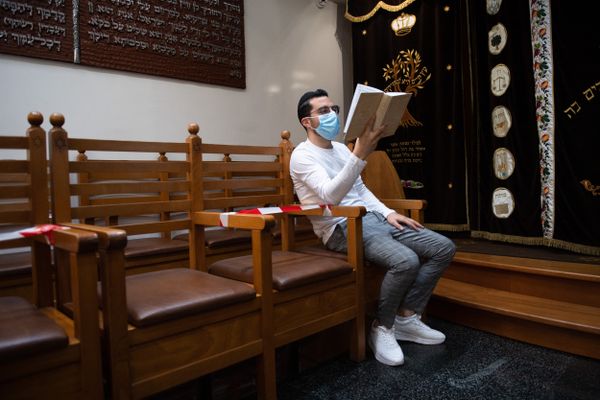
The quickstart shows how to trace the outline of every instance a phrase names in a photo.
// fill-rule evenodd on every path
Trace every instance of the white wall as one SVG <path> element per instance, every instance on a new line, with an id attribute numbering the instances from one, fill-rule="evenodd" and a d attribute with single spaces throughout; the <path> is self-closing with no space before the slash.
<path id="1" fill-rule="evenodd" d="M 246 89 L 235 89 L 151 76 L 0 54 L 0 91 L 2 98 L 0 109 L 0 135 L 22 135 L 28 126 L 26 118 L 29 111 L 41 111 L 45 118 L 43 127 L 50 129 L 48 116 L 55 111 L 65 115 L 65 127 L 71 136 L 114 139 L 176 141 L 183 140 L 187 134 L 186 127 L 189 122 L 197 122 L 200 126 L 200 134 L 205 142 L 269 145 L 279 143 L 279 132 L 284 129 L 292 130 L 292 140 L 296 144 L 305 139 L 305 134 L 295 117 L 298 98 L 306 91 L 320 87 L 325 88 L 336 101 L 343 103 L 342 55 L 336 36 L 337 7 L 344 7 L 330 2 L 322 9 L 317 8 L 314 0 L 245 0 Z"/>

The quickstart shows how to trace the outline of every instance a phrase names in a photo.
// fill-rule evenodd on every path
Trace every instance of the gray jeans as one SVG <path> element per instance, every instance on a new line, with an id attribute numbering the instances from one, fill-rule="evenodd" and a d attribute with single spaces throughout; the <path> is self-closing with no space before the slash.
<path id="1" fill-rule="evenodd" d="M 424 310 L 436 284 L 453 257 L 456 249 L 454 243 L 446 237 L 427 229 L 415 230 L 405 227 L 402 231 L 389 224 L 384 216 L 376 212 L 368 212 L 363 219 L 363 239 L 365 259 L 372 263 L 379 265 L 387 269 L 380 290 L 377 317 L 380 323 L 388 328 L 393 326 L 396 313 L 400 307 L 421 314 Z M 326 244 L 327 249 L 339 252 L 347 252 L 347 224 L 344 222 L 337 225 L 332 235 Z"/>

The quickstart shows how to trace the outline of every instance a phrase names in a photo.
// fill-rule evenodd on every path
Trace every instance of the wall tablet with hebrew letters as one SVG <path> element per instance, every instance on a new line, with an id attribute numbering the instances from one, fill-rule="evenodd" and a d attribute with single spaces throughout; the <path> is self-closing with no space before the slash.
<path id="1" fill-rule="evenodd" d="M 245 66 L 243 0 L 24 0 L 20 1 L 0 0 L 0 52 L 71 62 L 94 66 L 149 74 L 240 88 L 245 88 Z"/>
<path id="2" fill-rule="evenodd" d="M 71 0 L 0 0 L 0 52 L 62 61 L 73 62 L 73 5 Z"/>

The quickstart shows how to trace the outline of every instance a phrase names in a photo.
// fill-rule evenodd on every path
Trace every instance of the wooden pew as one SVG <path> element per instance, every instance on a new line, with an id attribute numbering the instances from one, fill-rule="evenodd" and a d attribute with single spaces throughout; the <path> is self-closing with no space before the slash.
<path id="1" fill-rule="evenodd" d="M 51 136 L 52 194 L 56 218 L 68 225 L 93 232 L 101 238 L 99 251 L 102 314 L 101 325 L 105 367 L 111 398 L 143 398 L 247 359 L 257 358 L 257 380 L 261 398 L 275 398 L 275 363 L 274 348 L 263 338 L 268 337 L 269 316 L 265 316 L 264 293 L 271 293 L 270 262 L 259 262 L 251 285 L 211 275 L 203 271 L 187 268 L 171 268 L 127 275 L 126 241 L 130 234 L 170 228 L 189 229 L 193 243 L 197 231 L 200 243 L 204 243 L 204 227 L 192 224 L 189 214 L 198 209 L 199 187 L 196 183 L 200 156 L 200 138 L 191 134 L 184 143 L 156 143 L 125 141 L 80 140 L 71 141 L 62 127 L 65 118 L 53 114 Z M 67 161 L 67 149 L 82 147 L 95 150 L 105 148 L 133 151 L 142 149 L 151 151 L 178 152 L 185 155 L 184 160 L 172 161 L 137 160 Z M 109 183 L 69 183 L 69 174 L 95 171 L 163 172 L 177 175 L 177 179 L 149 183 L 147 187 L 141 182 Z M 147 192 L 149 186 L 156 192 L 177 192 L 161 200 L 154 198 L 149 202 L 110 202 L 71 207 L 65 193 L 105 194 L 111 190 L 121 193 Z M 186 211 L 186 218 L 124 225 L 118 225 L 122 230 L 107 226 L 72 223 L 72 219 L 86 221 L 126 214 Z M 252 230 L 255 240 L 258 260 L 270 253 L 273 217 L 242 216 L 231 220 L 235 228 Z M 185 265 L 197 267 L 196 260 L 196 246 L 190 246 Z M 69 297 L 62 293 L 65 284 L 58 286 L 57 296 L 61 301 Z"/>
<path id="2" fill-rule="evenodd" d="M 283 169 L 282 158 L 284 149 L 279 146 L 265 146 L 227 145 L 202 143 L 202 177 L 199 191 L 202 195 L 199 201 L 199 208 L 206 211 L 223 212 L 294 203 L 294 198 L 291 186 L 287 186 L 283 177 Z M 249 255 L 251 248 L 251 238 L 249 232 L 223 227 L 206 231 L 206 257 L 205 262 L 209 265 L 215 261 L 237 255 Z M 304 217 L 300 216 L 294 220 L 294 240 L 297 245 L 318 244 L 318 239 L 314 233 L 310 222 Z M 281 247 L 281 228 L 278 224 L 273 231 L 273 239 L 277 247 Z M 200 127 L 196 124 L 189 124 L 188 129 L 189 135 L 198 135 Z M 178 239 L 187 240 L 187 235 L 180 235 Z"/>
<path id="3" fill-rule="evenodd" d="M 425 200 L 414 200 L 405 198 L 402 185 L 393 165 L 386 153 L 382 151 L 375 151 L 367 159 L 367 167 L 363 170 L 361 177 L 369 189 L 389 207 L 423 223 L 424 212 L 427 204 Z M 339 339 L 340 336 L 351 335 L 352 331 L 343 326 L 335 326 L 303 343 L 300 349 L 299 362 L 301 370 L 306 365 L 311 365 L 339 355 L 348 350 L 348 345 Z M 363 313 L 372 314 L 376 308 L 380 287 L 385 273 L 385 269 L 364 261 L 363 294 Z M 336 258 L 342 260 L 347 260 L 347 255 L 332 252 L 327 250 L 322 243 L 298 248 L 297 251 L 317 257 Z M 293 147 L 289 140 L 289 132 L 284 131 L 280 134 L 282 139 L 281 145 L 287 154 L 291 154 Z M 285 174 L 288 180 L 288 185 L 292 185 L 289 175 L 289 158 L 287 158 Z M 348 145 L 352 150 L 352 142 Z"/>
<path id="4" fill-rule="evenodd" d="M 41 127 L 44 118 L 40 113 L 32 112 L 27 117 L 30 124 L 25 136 L 0 136 L 0 148 L 3 152 L 0 162 L 0 231 L 9 232 L 49 222 L 49 205 L 46 160 L 46 133 Z M 0 254 L 0 296 L 8 296 L 12 295 L 26 298 L 33 302 L 35 296 L 44 298 L 44 302 L 52 300 L 53 293 L 33 293 L 32 284 L 31 243 L 23 238 L 20 243 L 13 243 L 11 250 L 5 249 Z M 50 275 L 41 279 L 52 279 Z M 46 272 L 52 273 L 49 267 Z"/>
<path id="5" fill-rule="evenodd" d="M 53 127 L 50 132 L 51 165 L 53 184 L 53 217 L 56 222 L 64 223 L 77 222 L 123 229 L 128 233 L 128 244 L 125 250 L 127 273 L 136 273 L 169 268 L 187 267 L 188 249 L 186 244 L 172 239 L 176 231 L 189 229 L 190 193 L 192 189 L 186 176 L 189 172 L 184 161 L 188 149 L 185 143 L 178 143 L 82 139 L 69 137 L 63 128 L 64 116 L 54 113 L 50 118 Z M 115 160 L 115 154 L 122 160 Z"/>
<path id="6" fill-rule="evenodd" d="M 279 347 L 337 325 L 349 322 L 352 326 L 350 339 L 351 357 L 356 360 L 363 360 L 365 353 L 365 340 L 362 257 L 362 231 L 361 218 L 365 211 L 362 207 L 331 207 L 329 211 L 335 216 L 344 216 L 348 218 L 349 234 L 349 251 L 346 258 L 330 258 L 294 251 L 299 245 L 294 242 L 296 229 L 293 218 L 324 212 L 321 208 L 304 211 L 272 214 L 281 222 L 282 250 L 275 250 L 271 255 L 274 293 L 271 300 L 272 328 L 272 337 L 275 347 Z M 289 174 L 289 160 L 292 149 L 289 132 L 285 131 L 279 146 L 245 146 L 202 143 L 201 192 L 206 193 L 208 189 L 217 190 L 217 194 L 212 197 L 203 196 L 203 209 L 226 208 L 279 206 L 289 204 L 293 201 L 292 184 Z M 213 255 L 207 250 L 201 255 L 200 248 L 204 249 L 198 241 L 198 265 L 209 265 L 209 273 L 246 282 L 251 281 L 256 264 L 251 256 L 240 256 L 231 258 L 231 254 L 225 254 L 212 264 L 202 261 Z M 194 216 L 194 220 L 207 224 L 218 225 L 221 213 L 204 214 L 202 218 Z M 206 154 L 236 154 L 245 156 L 233 161 L 208 160 Z M 214 173 L 233 177 L 214 180 Z M 244 173 L 247 178 L 235 178 L 238 173 Z M 259 155 L 270 155 L 270 159 L 265 159 Z M 268 307 L 267 298 L 263 304 Z"/>
<path id="7" fill-rule="evenodd" d="M 275 349 L 264 338 L 270 320 L 262 305 L 271 290 L 269 262 L 258 262 L 253 282 L 249 285 L 212 275 L 202 271 L 186 268 L 169 269 L 126 276 L 123 250 L 126 239 L 125 231 L 88 225 L 72 225 L 97 233 L 100 238 L 100 253 L 102 300 L 102 331 L 104 356 L 111 397 L 115 399 L 144 398 L 248 359 L 257 358 L 257 382 L 260 398 L 275 399 Z M 241 216 L 231 222 L 240 229 L 252 229 L 256 238 L 256 247 L 267 250 L 256 253 L 257 261 L 269 253 L 273 218 L 254 216 Z M 202 232 L 204 227 L 198 224 L 195 231 Z"/>
<path id="8" fill-rule="evenodd" d="M 92 233 L 72 229 L 53 232 L 54 252 L 70 262 L 72 274 L 71 279 L 73 298 L 73 319 L 69 319 L 53 307 L 51 299 L 38 295 L 35 306 L 23 298 L 12 296 L 0 297 L 0 391 L 3 399 L 42 398 L 81 399 L 103 399 L 103 393 L 100 348 L 97 313 L 98 303 L 96 291 L 97 277 L 96 253 L 98 245 L 97 236 Z M 41 238 L 34 242 L 33 261 L 34 286 L 41 293 L 52 293 L 49 245 Z M 10 246 L 9 242 L 1 242 L 3 248 Z"/>

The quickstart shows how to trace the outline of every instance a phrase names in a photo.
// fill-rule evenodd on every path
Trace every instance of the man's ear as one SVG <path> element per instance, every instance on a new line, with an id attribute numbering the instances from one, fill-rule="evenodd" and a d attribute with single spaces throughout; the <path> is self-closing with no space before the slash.
<path id="1" fill-rule="evenodd" d="M 305 117 L 301 120 L 301 124 L 306 128 L 304 129 L 313 129 L 310 122 L 310 119 Z"/>

